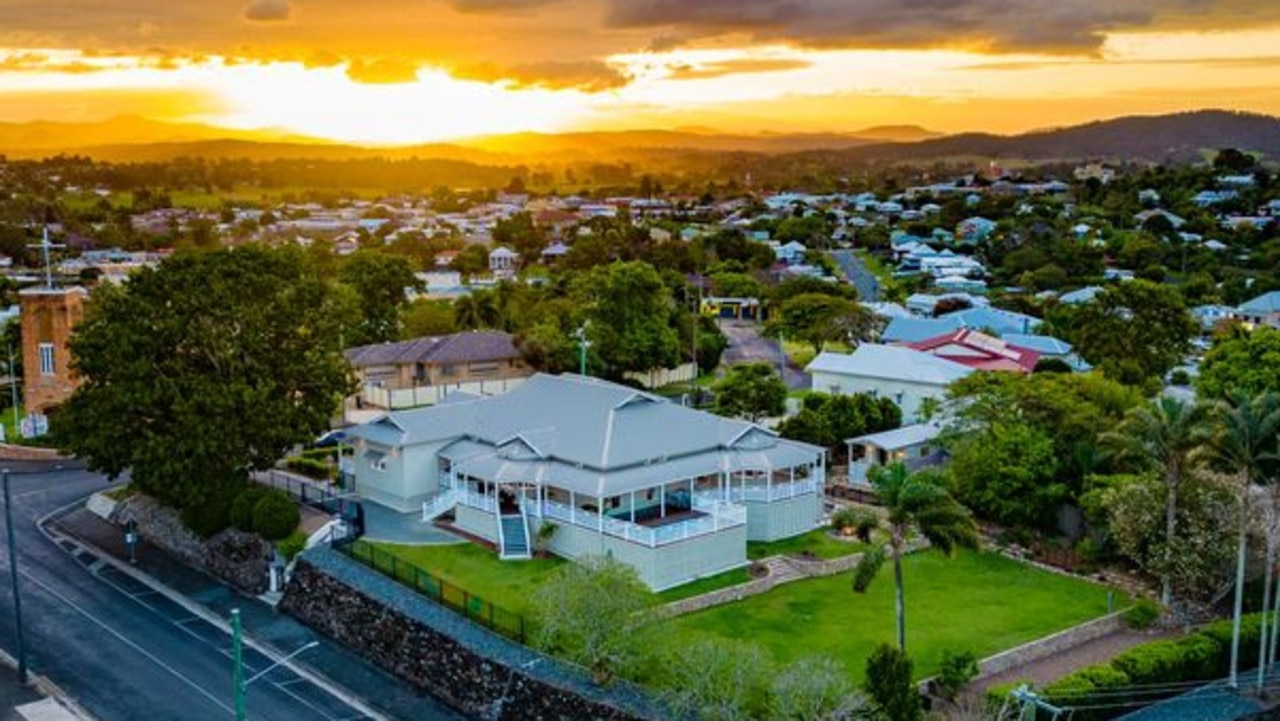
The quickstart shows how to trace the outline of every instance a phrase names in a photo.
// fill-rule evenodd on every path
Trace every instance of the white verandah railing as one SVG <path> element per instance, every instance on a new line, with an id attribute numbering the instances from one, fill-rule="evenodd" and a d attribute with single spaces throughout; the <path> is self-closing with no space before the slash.
<path id="1" fill-rule="evenodd" d="M 543 517 L 599 532 L 647 547 L 653 548 L 717 532 L 745 524 L 747 520 L 746 508 L 729 503 L 695 499 L 694 508 L 706 515 L 655 527 L 649 527 L 590 511 L 549 500 L 534 505 L 539 508 Z"/>
<path id="2" fill-rule="evenodd" d="M 724 499 L 734 503 L 740 503 L 744 501 L 761 502 L 770 502 L 790 499 L 801 495 L 821 493 L 825 482 L 821 476 L 789 482 L 777 482 L 770 484 L 760 481 L 750 481 L 741 485 L 731 485 L 723 490 L 698 491 L 696 497 L 709 501 L 719 499 Z"/>

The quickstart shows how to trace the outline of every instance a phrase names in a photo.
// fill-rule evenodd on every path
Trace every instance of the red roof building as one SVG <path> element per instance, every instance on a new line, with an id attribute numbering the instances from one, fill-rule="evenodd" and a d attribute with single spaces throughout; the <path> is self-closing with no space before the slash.
<path id="1" fill-rule="evenodd" d="M 1031 373 L 1041 355 L 1033 350 L 1012 345 L 1002 340 L 975 330 L 964 328 L 949 333 L 906 345 L 911 348 L 978 370 L 1005 371 Z"/>

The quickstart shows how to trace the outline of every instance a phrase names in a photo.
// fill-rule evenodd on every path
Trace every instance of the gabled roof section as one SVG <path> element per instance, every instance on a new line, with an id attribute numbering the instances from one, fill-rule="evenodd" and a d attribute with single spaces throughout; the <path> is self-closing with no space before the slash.
<path id="1" fill-rule="evenodd" d="M 1007 370 L 1029 372 L 1033 370 L 1040 354 L 1027 348 L 1021 348 L 981 332 L 966 328 L 909 345 L 909 347 L 980 370 Z"/>
<path id="2" fill-rule="evenodd" d="M 457 364 L 470 362 L 501 361 L 520 357 L 520 352 L 515 346 L 513 336 L 507 333 L 495 331 L 474 331 L 442 336 L 429 336 L 405 341 L 368 345 L 347 349 L 344 353 L 349 363 L 357 368 L 362 367 L 417 363 L 432 364 Z"/>
<path id="3" fill-rule="evenodd" d="M 806 368 L 806 372 L 824 372 L 855 377 L 866 377 L 943 386 L 968 375 L 973 371 L 968 367 L 909 347 L 871 344 L 863 343 L 852 354 L 821 353 Z"/>
<path id="4" fill-rule="evenodd" d="M 1271 291 L 1248 301 L 1239 306 L 1240 310 L 1249 313 L 1275 313 L 1280 312 L 1280 291 Z"/>

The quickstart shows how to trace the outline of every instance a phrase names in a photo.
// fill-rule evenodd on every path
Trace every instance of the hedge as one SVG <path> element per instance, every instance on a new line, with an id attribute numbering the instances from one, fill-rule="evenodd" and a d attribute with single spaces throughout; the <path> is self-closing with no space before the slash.
<path id="1" fill-rule="evenodd" d="M 1107 704 L 1117 708 L 1074 713 L 1073 719 L 1106 719 L 1134 710 L 1119 705 L 1134 702 L 1153 702 L 1178 692 L 1155 693 L 1151 686 L 1215 680 L 1227 676 L 1230 669 L 1232 621 L 1226 620 L 1212 623 L 1180 639 L 1156 641 L 1131 648 L 1107 663 L 1083 668 L 1045 687 L 1043 694 L 1052 704 L 1071 707 Z M 1240 643 L 1240 669 L 1247 669 L 1257 665 L 1260 639 L 1260 614 L 1251 614 L 1242 619 Z M 1148 687 L 1146 692 L 1134 687 Z"/>
<path id="2" fill-rule="evenodd" d="M 286 462 L 286 467 L 290 470 L 314 479 L 321 480 L 325 480 L 329 479 L 331 473 L 330 466 L 326 463 L 322 461 L 305 457 L 289 457 Z"/>

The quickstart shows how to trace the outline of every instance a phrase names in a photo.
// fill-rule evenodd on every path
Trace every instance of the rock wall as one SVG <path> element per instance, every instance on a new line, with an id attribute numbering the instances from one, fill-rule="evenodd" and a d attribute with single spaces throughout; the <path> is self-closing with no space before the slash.
<path id="1" fill-rule="evenodd" d="M 121 525 L 134 520 L 141 538 L 190 565 L 205 571 L 241 590 L 252 595 L 258 595 L 267 591 L 269 582 L 269 566 L 274 550 L 271 544 L 255 534 L 247 533 L 233 529 L 227 529 L 207 539 L 201 539 L 183 524 L 179 513 L 144 495 L 135 494 L 117 503 L 110 520 Z"/>
<path id="2" fill-rule="evenodd" d="M 300 555 L 278 608 L 331 637 L 408 683 L 473 717 L 506 721 L 525 719 L 538 721 L 596 719 L 603 721 L 628 721 L 664 717 L 639 690 L 619 685 L 602 688 L 591 683 L 582 671 L 497 636 L 326 547 L 317 547 Z"/>

